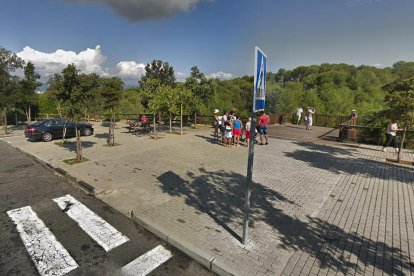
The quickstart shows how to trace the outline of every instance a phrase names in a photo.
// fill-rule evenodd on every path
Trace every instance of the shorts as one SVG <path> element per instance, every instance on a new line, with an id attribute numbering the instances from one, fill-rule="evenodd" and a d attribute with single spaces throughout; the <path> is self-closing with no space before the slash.
<path id="1" fill-rule="evenodd" d="M 228 140 L 229 139 L 232 138 L 233 134 L 232 136 L 232 131 L 226 131 L 225 136 Z"/>
<path id="2" fill-rule="evenodd" d="M 260 125 L 259 130 L 260 135 L 267 135 L 267 126 L 261 126 Z"/>
<path id="3" fill-rule="evenodd" d="M 246 131 L 245 139 L 246 137 L 246 139 L 250 139 L 250 130 L 248 131 Z"/>
<path id="4" fill-rule="evenodd" d="M 236 135 L 241 135 L 242 131 L 241 133 L 241 129 L 233 129 L 233 134 Z"/>

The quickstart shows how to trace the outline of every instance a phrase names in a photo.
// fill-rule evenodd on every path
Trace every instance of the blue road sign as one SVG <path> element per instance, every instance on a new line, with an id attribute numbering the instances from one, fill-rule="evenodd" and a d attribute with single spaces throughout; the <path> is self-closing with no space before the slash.
<path id="1" fill-rule="evenodd" d="M 253 112 L 261 111 L 264 110 L 265 106 L 266 82 L 266 68 L 267 58 L 263 51 L 257 47 L 255 47 L 255 56 L 254 81 L 253 104 Z"/>

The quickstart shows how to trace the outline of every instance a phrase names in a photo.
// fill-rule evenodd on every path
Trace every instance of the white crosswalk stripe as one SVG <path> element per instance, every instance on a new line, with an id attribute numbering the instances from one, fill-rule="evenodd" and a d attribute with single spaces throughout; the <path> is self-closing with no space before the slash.
<path id="1" fill-rule="evenodd" d="M 18 209 L 7 211 L 7 214 L 15 224 L 22 241 L 40 275 L 48 276 L 63 275 L 79 267 L 77 263 L 32 209 L 29 205 Z M 70 195 L 65 196 L 53 199 L 63 211 L 79 224 L 80 228 L 84 231 L 101 246 L 108 252 L 112 249 L 130 240 L 103 219 Z M 146 275 L 164 263 L 172 257 L 172 253 L 160 245 L 142 255 L 122 268 L 122 275 Z"/>
<path id="2" fill-rule="evenodd" d="M 63 197 L 52 199 L 57 203 L 59 207 L 67 213 L 74 221 L 78 223 L 81 228 L 93 239 L 107 251 L 107 252 L 128 241 L 129 239 L 100 217 L 88 208 L 71 196 L 67 195 Z"/>
<path id="3" fill-rule="evenodd" d="M 122 268 L 121 275 L 130 276 L 140 276 L 146 275 L 152 271 L 172 257 L 171 251 L 166 250 L 163 246 L 160 245 L 142 255 Z"/>
<path id="4" fill-rule="evenodd" d="M 46 276 L 53 275 L 63 275 L 77 268 L 79 266 L 66 250 L 45 225 L 43 221 L 39 219 L 30 206 L 8 211 L 7 214 L 16 225 L 17 230 L 27 250 L 39 273 Z"/>

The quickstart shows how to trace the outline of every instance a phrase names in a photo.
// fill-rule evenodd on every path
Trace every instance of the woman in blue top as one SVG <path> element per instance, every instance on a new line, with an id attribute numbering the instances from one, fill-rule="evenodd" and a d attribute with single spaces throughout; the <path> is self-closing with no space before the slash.
<path id="1" fill-rule="evenodd" d="M 242 128 L 243 126 L 239 116 L 238 114 L 235 120 L 233 120 L 233 126 L 234 142 L 235 146 L 239 146 L 240 136 L 242 133 Z"/>

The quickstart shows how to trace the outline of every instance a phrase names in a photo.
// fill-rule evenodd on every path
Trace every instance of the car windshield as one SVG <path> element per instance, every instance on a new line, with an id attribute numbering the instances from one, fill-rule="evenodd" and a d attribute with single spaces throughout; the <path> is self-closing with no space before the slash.
<path id="1" fill-rule="evenodd" d="M 43 124 L 44 124 L 45 121 L 44 120 L 40 121 L 37 121 L 31 124 L 34 126 L 39 126 Z"/>

